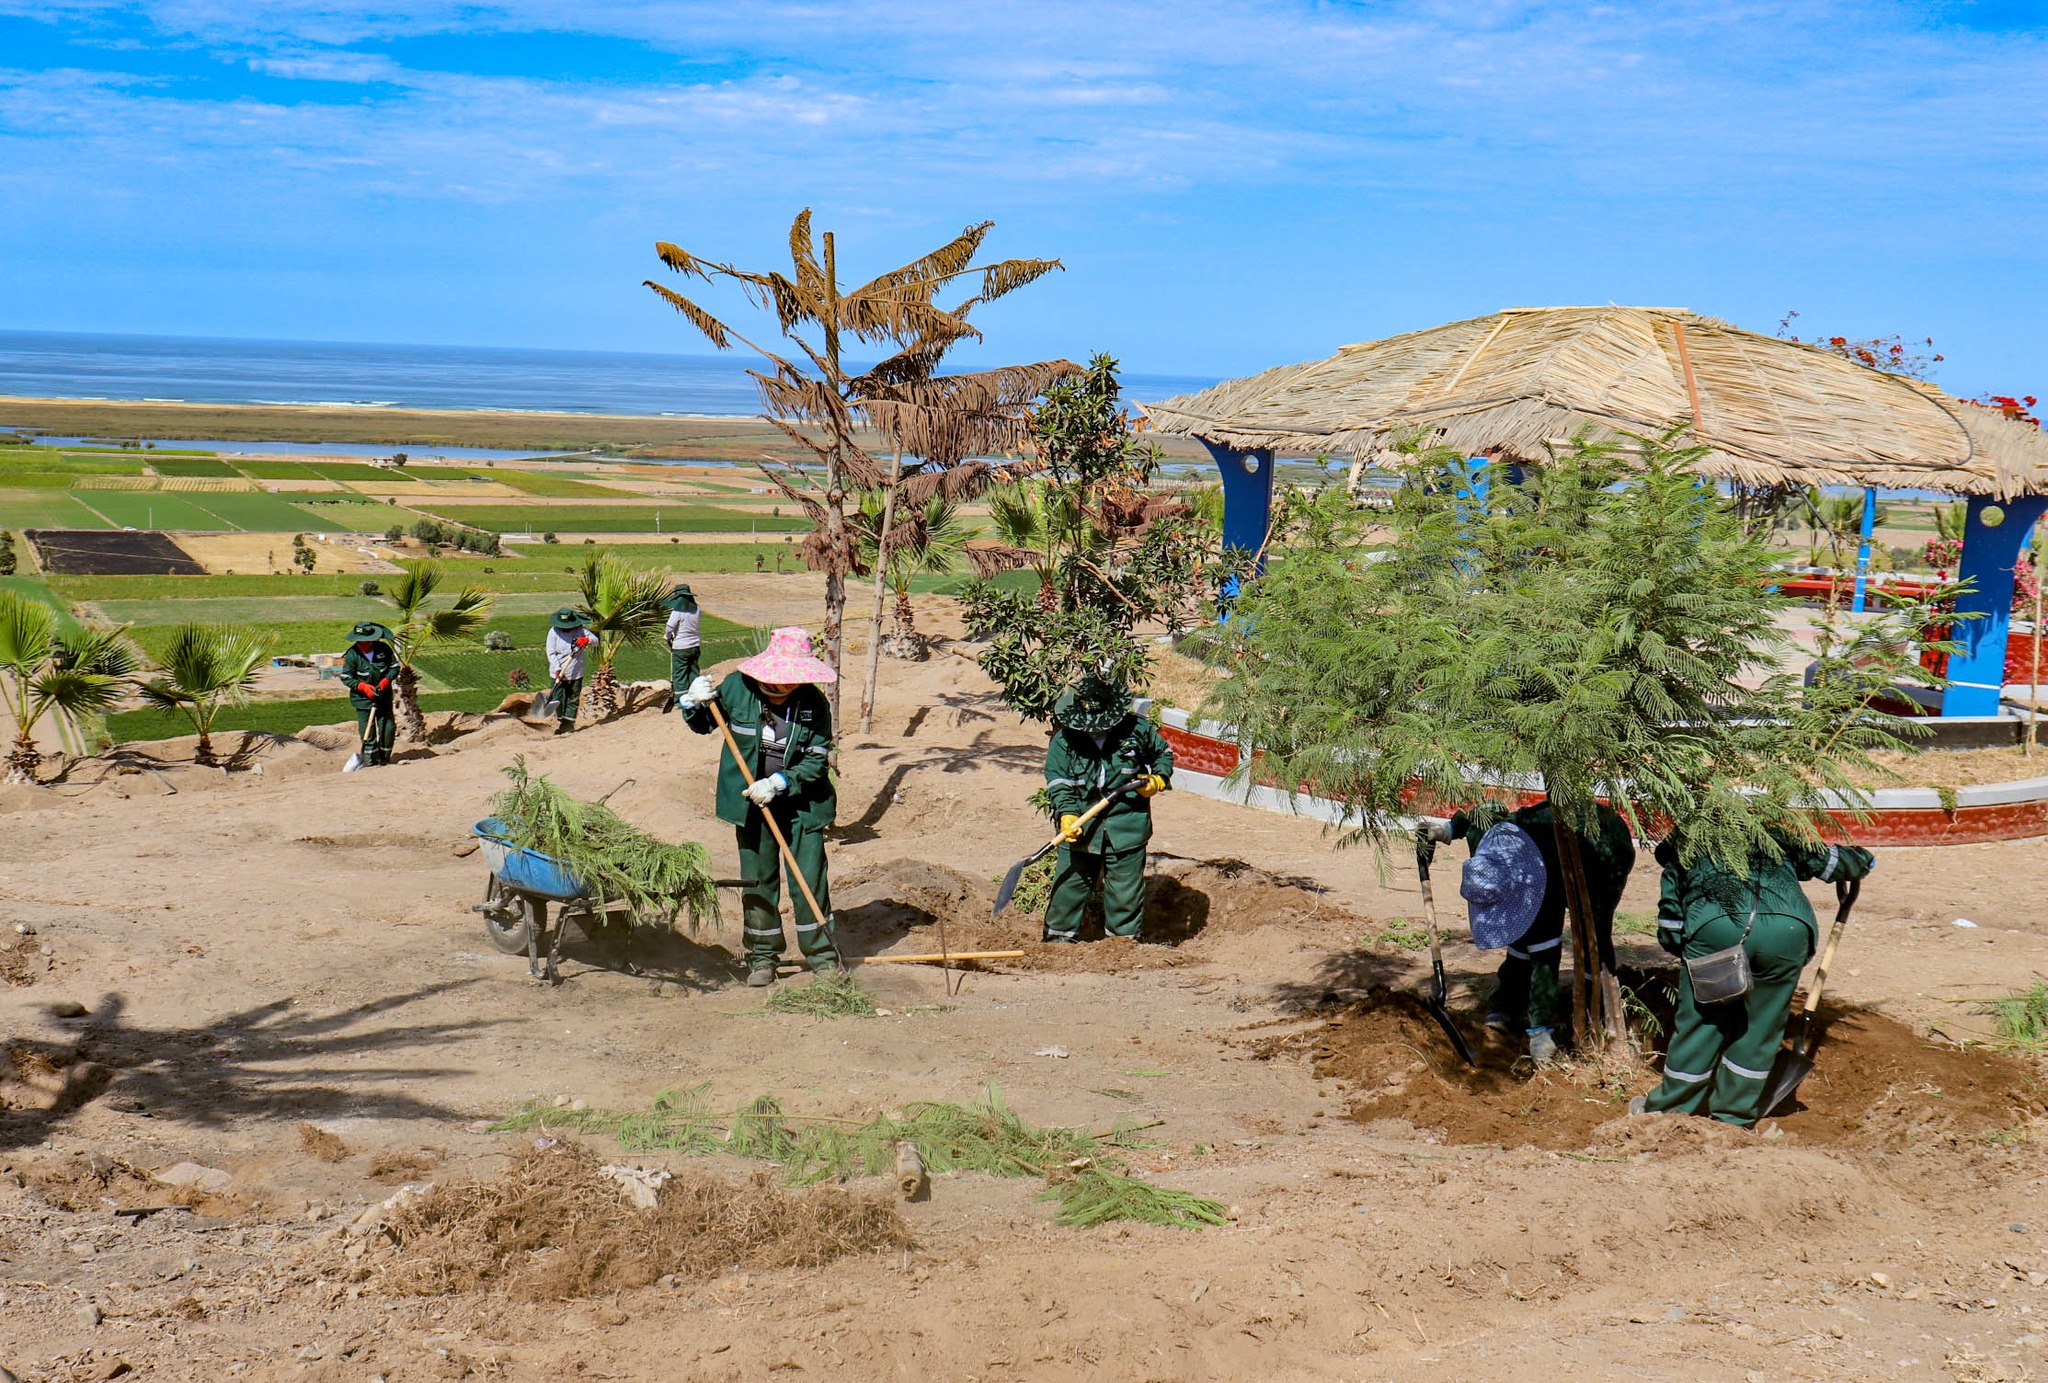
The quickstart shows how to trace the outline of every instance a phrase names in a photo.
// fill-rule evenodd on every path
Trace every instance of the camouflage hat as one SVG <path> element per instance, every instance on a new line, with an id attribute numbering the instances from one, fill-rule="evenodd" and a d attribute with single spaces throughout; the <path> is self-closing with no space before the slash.
<path id="1" fill-rule="evenodd" d="M 1060 725 L 1087 733 L 1103 733 L 1112 729 L 1132 711 L 1130 694 L 1093 674 L 1084 677 L 1058 699 L 1052 717 Z"/>

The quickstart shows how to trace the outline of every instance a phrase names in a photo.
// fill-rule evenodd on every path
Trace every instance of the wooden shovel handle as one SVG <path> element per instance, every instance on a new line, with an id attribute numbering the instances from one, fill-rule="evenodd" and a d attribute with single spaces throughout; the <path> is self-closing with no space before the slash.
<path id="1" fill-rule="evenodd" d="M 768 807 L 757 807 L 776 842 L 787 871 L 796 884 L 819 926 L 827 925 L 828 919 L 805 878 L 779 825 Z M 704 703 L 719 729 L 740 773 L 750 788 L 755 780 L 716 699 Z"/>
<path id="2" fill-rule="evenodd" d="M 1849 917 L 1860 892 L 1861 880 L 1836 882 L 1838 911 L 1806 1002 L 1802 1015 L 1809 1019 L 1818 1011 L 1827 974 Z"/>

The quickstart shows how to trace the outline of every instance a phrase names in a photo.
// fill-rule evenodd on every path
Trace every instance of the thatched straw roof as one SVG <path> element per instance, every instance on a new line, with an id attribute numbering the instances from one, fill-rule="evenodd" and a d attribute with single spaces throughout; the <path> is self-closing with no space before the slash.
<path id="1" fill-rule="evenodd" d="M 1371 462 L 1407 433 L 1424 431 L 1464 452 L 1540 464 L 1551 444 L 1587 427 L 1596 436 L 1656 433 L 1681 420 L 1696 419 L 1695 440 L 1712 448 L 1701 469 L 1750 484 L 1789 483 L 1922 488 L 1997 496 L 2048 492 L 2048 438 L 2042 430 L 1952 398 L 1931 386 L 1872 370 L 1821 349 L 1744 330 L 1678 309 L 1607 307 L 1517 308 L 1342 349 L 1325 360 L 1280 367 L 1144 407 L 1155 429 L 1244 449 L 1268 448 L 1294 454 L 1340 454 Z"/>

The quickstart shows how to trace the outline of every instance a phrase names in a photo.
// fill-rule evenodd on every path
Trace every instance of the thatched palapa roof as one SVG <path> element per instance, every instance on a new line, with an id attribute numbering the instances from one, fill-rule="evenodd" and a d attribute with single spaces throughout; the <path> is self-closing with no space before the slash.
<path id="1" fill-rule="evenodd" d="M 1328 359 L 1276 368 L 1144 407 L 1155 429 L 1234 447 L 1376 460 L 1403 436 L 1420 431 L 1470 454 L 1540 464 L 1551 445 L 1585 427 L 1595 436 L 1650 435 L 1692 418 L 1695 441 L 1710 448 L 1701 470 L 1752 485 L 1784 483 L 1924 488 L 2001 497 L 2048 492 L 2048 437 L 2039 429 L 1953 398 L 1929 385 L 1872 370 L 1817 347 L 1755 333 L 1678 309 L 1609 307 L 1517 308 L 1342 349 Z"/>

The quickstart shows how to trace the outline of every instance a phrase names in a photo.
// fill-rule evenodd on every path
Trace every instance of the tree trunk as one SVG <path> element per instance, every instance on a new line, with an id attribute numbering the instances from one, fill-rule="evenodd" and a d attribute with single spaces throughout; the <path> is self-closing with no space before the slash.
<path id="1" fill-rule="evenodd" d="M 427 735 L 427 729 L 419 703 L 418 676 L 411 664 L 403 664 L 396 671 L 394 693 L 394 713 L 399 729 L 408 743 L 425 743 Z"/>
<path id="2" fill-rule="evenodd" d="M 825 502 L 827 554 L 824 637 L 827 663 L 840 675 L 829 688 L 832 735 L 842 734 L 843 628 L 846 601 L 847 539 L 842 463 L 845 448 L 855 445 L 849 431 L 840 430 L 851 425 L 845 414 L 836 414 L 834 444 L 826 453 Z M 836 275 L 836 242 L 832 231 L 823 233 L 823 269 L 827 309 L 824 319 L 826 374 L 832 388 L 845 392 L 845 375 L 841 367 L 838 319 L 839 297 Z M 836 766 L 836 748 L 828 761 Z"/>
<path id="3" fill-rule="evenodd" d="M 881 646 L 881 622 L 885 597 L 888 545 L 893 523 L 893 516 L 902 467 L 902 451 L 894 452 L 889 487 L 885 490 L 884 505 L 879 530 L 874 578 L 871 633 L 866 683 L 863 695 L 860 730 L 863 735 L 872 733 L 873 713 L 876 700 Z"/>
<path id="4" fill-rule="evenodd" d="M 617 708 L 617 679 L 613 667 L 608 664 L 601 664 L 591 678 L 588 689 L 591 717 L 593 722 L 605 720 L 614 714 Z"/>
<path id="5" fill-rule="evenodd" d="M 927 643 L 914 627 L 914 614 L 906 587 L 897 591 L 894 612 L 894 626 L 888 639 L 886 651 L 893 658 L 910 661 L 921 661 L 928 657 Z"/>
<path id="6" fill-rule="evenodd" d="M 40 755 L 32 735 L 23 731 L 18 736 L 7 759 L 7 769 L 5 781 L 9 783 L 35 783 L 40 762 Z"/>
<path id="7" fill-rule="evenodd" d="M 213 767 L 217 765 L 209 733 L 202 729 L 198 731 L 194 763 L 202 767 Z"/>

